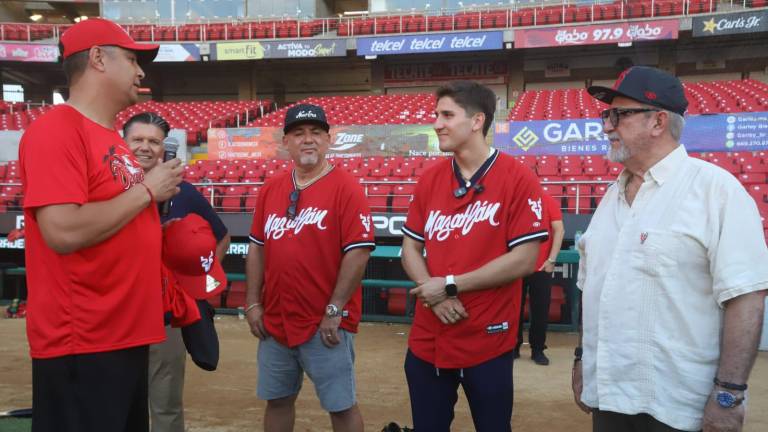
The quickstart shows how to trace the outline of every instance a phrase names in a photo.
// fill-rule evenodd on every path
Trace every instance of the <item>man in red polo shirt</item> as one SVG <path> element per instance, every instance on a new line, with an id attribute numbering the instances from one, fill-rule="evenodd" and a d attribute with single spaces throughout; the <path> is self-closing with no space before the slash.
<path id="1" fill-rule="evenodd" d="M 544 366 L 549 365 L 549 359 L 544 353 L 546 346 L 546 335 L 548 322 L 554 266 L 561 247 L 564 234 L 564 228 L 562 214 L 559 202 L 545 192 L 542 196 L 542 203 L 549 220 L 550 231 L 548 239 L 541 243 L 538 258 L 536 262 L 536 272 L 524 278 L 523 283 L 520 318 L 518 330 L 518 341 L 512 356 L 516 359 L 520 357 L 520 348 L 523 342 L 524 307 L 527 293 L 529 300 L 529 326 L 528 339 L 531 350 L 531 358 L 536 364 Z"/>
<path id="2" fill-rule="evenodd" d="M 161 228 L 155 200 L 163 201 L 177 193 L 182 172 L 179 159 L 163 163 L 145 176 L 144 172 L 113 126 L 117 113 L 137 101 L 139 84 L 144 75 L 140 63 L 153 61 L 159 46 L 136 44 L 119 26 L 106 20 L 90 19 L 72 27 L 61 36 L 63 67 L 70 84 L 70 99 L 35 121 L 21 139 L 19 155 L 25 199 L 27 285 L 29 289 L 27 332 L 33 364 L 33 432 L 148 431 L 147 398 L 148 345 L 164 340 L 161 297 Z"/>
<path id="3" fill-rule="evenodd" d="M 291 107 L 286 113 L 283 144 L 296 165 L 292 172 L 270 179 L 260 191 L 254 214 L 246 265 L 247 280 L 246 315 L 253 334 L 260 339 L 258 350 L 259 370 L 257 392 L 259 397 L 268 401 L 264 421 L 265 432 L 293 430 L 295 418 L 295 401 L 300 389 L 305 370 L 314 384 L 322 407 L 329 412 L 334 431 L 363 431 L 363 425 L 355 394 L 353 337 L 361 317 L 361 295 L 360 284 L 371 250 L 375 247 L 370 212 L 362 190 L 357 182 L 344 171 L 336 169 L 324 159 L 330 143 L 329 128 L 324 111 L 318 106 L 302 104 Z"/>
<path id="4" fill-rule="evenodd" d="M 403 231 L 403 265 L 409 276 L 418 286 L 411 291 L 421 300 L 411 330 L 405 368 L 409 388 L 414 426 L 417 431 L 448 432 L 453 418 L 458 386 L 462 385 L 468 400 L 476 431 L 510 431 L 513 396 L 512 351 L 515 347 L 521 295 L 521 278 L 533 272 L 540 241 L 547 239 L 546 217 L 542 203 L 542 191 L 533 173 L 510 157 L 488 146 L 485 137 L 493 121 L 496 99 L 492 90 L 473 82 L 458 80 L 438 89 L 435 125 L 441 150 L 454 153 L 454 157 L 427 170 L 419 180 Z"/>

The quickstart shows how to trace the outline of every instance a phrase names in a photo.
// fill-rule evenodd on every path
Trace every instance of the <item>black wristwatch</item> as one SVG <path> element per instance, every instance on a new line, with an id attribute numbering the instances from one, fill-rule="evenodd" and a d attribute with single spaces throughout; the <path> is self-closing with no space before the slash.
<path id="1" fill-rule="evenodd" d="M 579 347 L 576 347 L 574 351 L 574 365 L 575 367 L 576 363 L 582 361 L 583 349 L 580 345 Z"/>
<path id="2" fill-rule="evenodd" d="M 445 290 L 446 296 L 450 298 L 453 297 L 457 297 L 458 293 L 458 288 L 455 283 L 455 279 L 454 275 L 449 275 L 444 279 L 446 279 Z"/>

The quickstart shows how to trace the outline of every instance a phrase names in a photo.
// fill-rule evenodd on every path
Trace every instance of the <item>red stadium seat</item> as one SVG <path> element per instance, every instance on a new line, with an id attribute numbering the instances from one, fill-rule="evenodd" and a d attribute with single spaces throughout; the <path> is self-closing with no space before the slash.
<path id="1" fill-rule="evenodd" d="M 550 160 L 541 159 L 537 161 L 536 170 L 537 174 L 540 176 L 559 175 L 558 163 L 556 159 Z"/>
<path id="2" fill-rule="evenodd" d="M 237 308 L 245 306 L 245 300 L 246 288 L 245 281 L 231 281 L 228 289 L 224 291 L 223 297 L 224 301 L 222 302 L 224 307 L 229 308 Z"/>
<path id="3" fill-rule="evenodd" d="M 372 212 L 388 212 L 388 206 L 389 196 L 368 196 L 367 198 L 369 206 Z"/>

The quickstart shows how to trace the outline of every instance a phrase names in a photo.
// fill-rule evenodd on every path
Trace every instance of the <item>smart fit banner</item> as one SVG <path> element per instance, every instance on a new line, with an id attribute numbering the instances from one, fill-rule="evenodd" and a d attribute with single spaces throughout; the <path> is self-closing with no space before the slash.
<path id="1" fill-rule="evenodd" d="M 613 44 L 655 40 L 678 39 L 679 20 L 669 20 L 613 23 L 577 26 L 561 26 L 538 29 L 531 29 L 515 30 L 514 37 L 515 48 L 532 48 L 602 44 Z"/>
<path id="2" fill-rule="evenodd" d="M 407 156 L 424 156 L 443 155 L 439 150 L 437 137 L 431 125 L 380 125 L 364 126 L 355 125 L 331 127 L 331 145 L 328 153 L 328 157 Z M 289 159 L 288 154 L 281 147 L 283 134 L 282 127 L 263 127 L 261 128 L 213 128 L 208 130 L 208 158 L 212 160 L 221 159 L 227 160 L 236 159 Z"/>
<path id="3" fill-rule="evenodd" d="M 220 43 L 215 43 L 215 49 L 211 50 L 213 58 L 210 60 L 252 60 L 286 58 L 346 57 L 346 41 L 342 39 L 305 39 L 303 40 L 259 41 Z"/>
<path id="4" fill-rule="evenodd" d="M 768 10 L 763 9 L 754 11 L 705 16 L 694 16 L 692 19 L 692 33 L 694 37 L 701 37 L 723 35 L 762 32 L 768 31 Z"/>
<path id="5" fill-rule="evenodd" d="M 58 47 L 54 45 L 26 44 L 5 43 L 0 43 L 0 61 L 40 62 L 57 62 L 59 55 Z"/>
<path id="6" fill-rule="evenodd" d="M 576 119 L 574 120 L 560 120 L 496 123 L 494 138 L 494 146 L 507 153 L 518 155 L 530 154 L 534 155 L 597 154 L 605 154 L 610 144 L 602 131 L 602 122 L 598 119 Z M 768 150 L 768 112 L 708 115 L 687 116 L 681 140 L 688 151 L 701 152 L 736 151 L 761 151 Z"/>
<path id="7" fill-rule="evenodd" d="M 397 35 L 378 37 L 362 37 L 357 39 L 357 56 L 405 54 L 420 53 L 451 52 L 497 50 L 503 48 L 503 33 L 498 31 L 482 32 L 446 33 L 419 35 Z"/>

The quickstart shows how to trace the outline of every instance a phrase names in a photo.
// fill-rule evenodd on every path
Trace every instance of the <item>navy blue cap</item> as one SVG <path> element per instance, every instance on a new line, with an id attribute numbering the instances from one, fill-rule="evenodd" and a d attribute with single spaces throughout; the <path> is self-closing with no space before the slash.
<path id="1" fill-rule="evenodd" d="M 626 70 L 621 74 L 612 88 L 600 86 L 592 86 L 587 89 L 590 95 L 603 102 L 610 104 L 616 96 L 626 97 L 645 104 L 661 108 L 681 115 L 685 114 L 688 104 L 682 84 L 678 78 L 656 68 L 643 66 L 636 66 Z"/>
<path id="2" fill-rule="evenodd" d="M 288 109 L 285 116 L 284 127 L 284 133 L 286 133 L 292 128 L 300 124 L 310 123 L 314 123 L 319 125 L 327 132 L 331 129 L 327 121 L 325 112 L 322 107 L 310 104 L 297 104 Z"/>
<path id="3" fill-rule="evenodd" d="M 196 300 L 197 305 L 200 312 L 201 319 L 188 326 L 182 327 L 181 331 L 184 344 L 194 363 L 199 367 L 207 371 L 212 371 L 216 370 L 219 359 L 219 339 L 214 324 L 215 309 L 205 300 Z"/>

